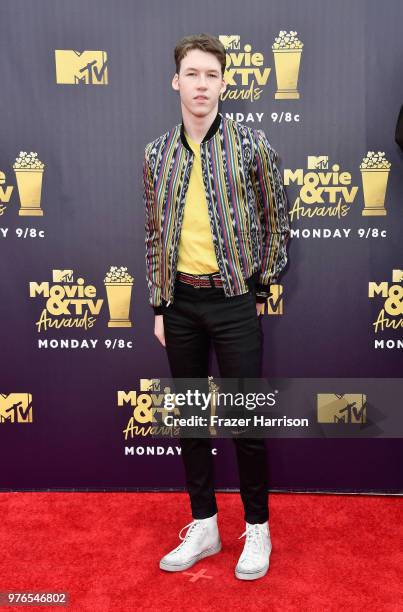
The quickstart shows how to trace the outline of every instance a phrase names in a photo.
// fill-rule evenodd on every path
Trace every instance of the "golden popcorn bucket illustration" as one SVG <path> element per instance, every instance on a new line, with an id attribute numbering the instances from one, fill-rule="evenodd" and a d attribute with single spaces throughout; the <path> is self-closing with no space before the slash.
<path id="1" fill-rule="evenodd" d="M 275 99 L 299 99 L 300 95 L 297 89 L 300 63 L 302 53 L 302 49 L 292 49 L 273 49 L 277 86 L 277 90 L 275 94 Z"/>
<path id="2" fill-rule="evenodd" d="M 110 318 L 108 323 L 108 327 L 133 327 L 129 317 L 131 297 L 133 282 L 119 283 L 105 282 Z"/>
<path id="3" fill-rule="evenodd" d="M 43 211 L 40 206 L 41 200 L 42 181 L 44 169 L 36 168 L 14 168 L 20 201 L 19 215 L 24 216 L 43 216 Z"/>
<path id="4" fill-rule="evenodd" d="M 388 213 L 385 208 L 385 198 L 389 173 L 390 169 L 380 168 L 367 168 L 361 170 L 364 198 L 364 208 L 362 211 L 362 216 L 384 216 Z"/>

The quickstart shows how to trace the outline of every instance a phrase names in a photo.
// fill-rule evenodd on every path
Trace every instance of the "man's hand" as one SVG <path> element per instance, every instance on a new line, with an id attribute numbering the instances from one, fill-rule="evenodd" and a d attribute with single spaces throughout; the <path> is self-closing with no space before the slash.
<path id="1" fill-rule="evenodd" d="M 262 303 L 256 302 L 256 308 L 257 314 L 258 316 L 262 315 L 264 311 L 265 303 Z"/>
<path id="2" fill-rule="evenodd" d="M 164 332 L 163 315 L 155 315 L 155 319 L 154 332 L 155 335 L 163 346 L 165 347 L 165 336 Z"/>

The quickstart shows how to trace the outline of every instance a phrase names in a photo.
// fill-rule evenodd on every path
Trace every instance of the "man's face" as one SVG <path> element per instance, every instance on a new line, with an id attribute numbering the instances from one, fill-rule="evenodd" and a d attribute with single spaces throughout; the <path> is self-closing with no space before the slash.
<path id="1" fill-rule="evenodd" d="M 221 66 L 219 61 L 214 54 L 197 49 L 193 49 L 187 53 L 181 62 L 179 75 L 176 73 L 172 81 L 172 86 L 175 90 L 179 91 L 181 102 L 189 112 L 198 117 L 206 116 L 215 108 L 218 103 L 220 95 L 226 88 L 226 84 L 221 75 Z"/>

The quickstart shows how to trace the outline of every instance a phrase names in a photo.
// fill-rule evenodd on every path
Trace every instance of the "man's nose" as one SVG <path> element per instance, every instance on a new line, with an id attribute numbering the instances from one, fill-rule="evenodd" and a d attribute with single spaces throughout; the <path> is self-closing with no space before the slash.
<path id="1" fill-rule="evenodd" d="M 197 87 L 205 88 L 207 85 L 207 77 L 203 76 L 205 75 L 200 75 L 198 79 Z"/>

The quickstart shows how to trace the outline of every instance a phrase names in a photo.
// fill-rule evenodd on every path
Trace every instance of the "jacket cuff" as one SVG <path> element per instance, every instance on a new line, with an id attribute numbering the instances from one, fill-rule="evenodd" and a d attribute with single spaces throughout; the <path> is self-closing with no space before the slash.
<path id="1" fill-rule="evenodd" d="M 155 315 L 159 315 L 163 314 L 163 306 L 161 305 L 159 306 L 152 306 Z"/>

